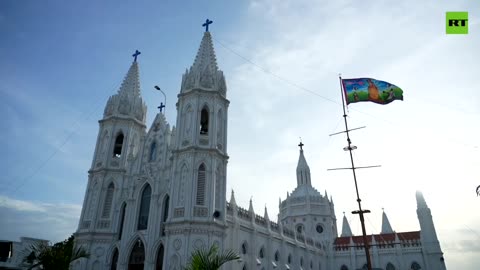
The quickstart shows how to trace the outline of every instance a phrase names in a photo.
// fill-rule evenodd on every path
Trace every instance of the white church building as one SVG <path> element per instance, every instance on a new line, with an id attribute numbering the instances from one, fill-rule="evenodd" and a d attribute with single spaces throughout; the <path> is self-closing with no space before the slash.
<path id="1" fill-rule="evenodd" d="M 210 32 L 206 31 L 193 64 L 184 74 L 178 96 L 176 126 L 171 128 L 161 112 L 157 114 L 152 124 L 147 129 L 146 117 L 147 109 L 141 95 L 138 63 L 135 58 L 118 92 L 108 99 L 100 125 L 78 228 L 75 234 L 76 245 L 84 247 L 90 254 L 89 258 L 75 261 L 72 265 L 73 270 L 138 270 L 184 269 L 194 250 L 217 245 L 220 250 L 233 249 L 242 258 L 226 264 L 222 269 L 255 270 L 293 269 L 308 270 L 346 270 L 367 269 L 362 236 L 353 236 L 347 220 L 344 215 L 340 237 L 337 228 L 337 219 L 332 199 L 318 192 L 312 185 L 309 167 L 301 148 L 296 174 L 297 186 L 279 205 L 278 219 L 271 219 L 267 212 L 255 214 L 251 200 L 248 209 L 237 205 L 233 191 L 227 201 L 226 190 L 228 156 L 227 151 L 228 112 L 229 104 L 225 77 L 217 65 Z M 368 236 L 373 268 L 387 270 L 446 270 L 431 214 L 422 194 L 417 192 L 417 213 L 421 230 L 408 232 L 394 232 L 383 212 L 382 231 L 377 234 Z"/>

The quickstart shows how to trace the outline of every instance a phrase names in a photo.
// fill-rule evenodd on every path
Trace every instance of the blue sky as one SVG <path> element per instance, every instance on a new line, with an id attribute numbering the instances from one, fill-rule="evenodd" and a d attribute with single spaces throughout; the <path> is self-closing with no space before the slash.
<path id="1" fill-rule="evenodd" d="M 170 124 L 175 124 L 175 104 L 183 71 L 192 64 L 203 33 L 201 24 L 208 18 L 214 21 L 211 28 L 219 66 L 226 75 L 230 105 L 228 139 L 229 145 L 228 190 L 235 189 L 237 202 L 246 207 L 252 195 L 255 210 L 261 214 L 266 204 L 271 217 L 278 213 L 278 199 L 296 186 L 295 169 L 298 158 L 298 136 L 303 138 L 306 159 L 311 168 L 313 184 L 323 194 L 325 189 L 333 196 L 338 218 L 356 208 L 350 174 L 346 172 L 326 172 L 327 168 L 348 166 L 348 156 L 342 151 L 346 138 L 327 136 L 342 129 L 338 72 L 345 78 L 371 77 L 393 83 L 404 90 L 404 100 L 382 106 L 371 103 L 353 104 L 349 109 L 350 126 L 368 126 L 354 134 L 353 141 L 360 148 L 354 153 L 358 165 L 383 165 L 378 169 L 359 172 L 360 190 L 365 207 L 373 211 L 367 221 L 367 231 L 376 233 L 380 230 L 381 210 L 383 206 L 395 231 L 418 230 L 414 191 L 422 190 L 433 215 L 448 267 L 452 269 L 475 269 L 474 259 L 480 255 L 480 218 L 477 214 L 480 201 L 474 191 L 480 180 L 479 174 L 480 98 L 477 85 L 480 35 L 479 26 L 480 6 L 471 1 L 373 1 L 286 1 L 263 0 L 239 1 L 139 1 L 128 3 L 113 1 L 0 1 L 0 27 L 2 59 L 0 63 L 1 128 L 0 192 L 0 239 L 17 239 L 21 236 L 39 237 L 57 241 L 64 239 L 76 229 L 101 116 L 108 97 L 117 91 L 132 61 L 131 54 L 138 48 L 143 97 L 149 109 L 147 117 L 149 126 L 163 97 L 152 87 L 159 84 L 167 93 L 167 117 Z M 445 11 L 469 11 L 469 35 L 445 35 Z M 359 234 L 359 222 L 348 214 L 354 233 Z"/>

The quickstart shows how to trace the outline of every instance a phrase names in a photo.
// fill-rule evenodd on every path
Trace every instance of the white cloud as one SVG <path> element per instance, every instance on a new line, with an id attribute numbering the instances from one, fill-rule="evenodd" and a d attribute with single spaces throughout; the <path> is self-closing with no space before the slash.
<path id="1" fill-rule="evenodd" d="M 41 206 L 31 202 L 18 200 L 3 196 L 0 195 L 0 207 L 3 207 L 11 209 L 18 211 L 35 212 L 45 212 L 46 210 L 45 208 Z"/>
<path id="2" fill-rule="evenodd" d="M 20 237 L 24 236 L 45 239 L 55 242 L 62 241 L 72 234 L 77 228 L 79 218 L 81 210 L 81 205 L 59 203 L 55 204 L 35 201 L 19 200 L 4 196 L 0 196 L 0 216 L 3 216 L 0 220 L 0 226 L 2 229 L 0 232 L 0 239 L 16 240 Z"/>

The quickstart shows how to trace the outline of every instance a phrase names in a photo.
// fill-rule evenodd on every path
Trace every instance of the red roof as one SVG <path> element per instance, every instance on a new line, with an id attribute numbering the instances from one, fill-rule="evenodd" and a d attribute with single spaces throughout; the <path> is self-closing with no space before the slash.
<path id="1" fill-rule="evenodd" d="M 395 233 L 390 233 L 386 234 L 381 234 L 367 235 L 367 239 L 369 244 L 371 244 L 374 237 L 376 243 L 382 243 L 382 242 L 386 243 L 395 241 Z M 350 245 L 350 239 L 352 239 L 354 245 L 363 245 L 363 236 L 354 236 L 352 237 L 339 237 L 334 240 L 334 245 L 341 246 Z M 412 231 L 410 232 L 406 232 L 396 233 L 400 241 L 415 240 L 420 240 L 420 231 Z"/>

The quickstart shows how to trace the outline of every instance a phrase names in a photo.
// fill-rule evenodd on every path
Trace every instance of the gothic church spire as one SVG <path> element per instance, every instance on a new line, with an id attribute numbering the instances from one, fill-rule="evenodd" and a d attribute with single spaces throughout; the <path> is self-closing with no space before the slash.
<path id="1" fill-rule="evenodd" d="M 226 82 L 222 71 L 218 69 L 215 53 L 213 46 L 211 32 L 205 31 L 200 46 L 193 64 L 189 69 L 187 69 L 182 78 L 181 94 L 196 89 L 213 91 L 217 91 L 224 96 L 226 95 Z"/>
<path id="2" fill-rule="evenodd" d="M 123 118 L 128 117 L 133 118 L 145 124 L 147 108 L 146 105 L 143 101 L 141 95 L 139 73 L 139 66 L 137 61 L 133 61 L 119 89 L 117 94 L 111 96 L 107 102 L 104 113 L 104 118 L 115 116 Z"/>
<path id="3" fill-rule="evenodd" d="M 118 92 L 118 93 L 122 95 L 126 95 L 134 97 L 136 97 L 140 96 L 140 90 L 139 69 L 138 63 L 137 61 L 133 61 L 122 83 Z"/>
<path id="4" fill-rule="evenodd" d="M 297 166 L 297 186 L 306 185 L 312 186 L 311 185 L 311 181 L 310 170 L 308 165 L 304 156 L 303 149 L 304 144 L 302 142 L 299 144 L 300 150 L 300 154 Z"/>

